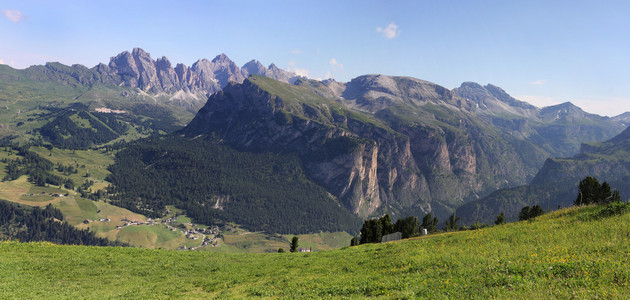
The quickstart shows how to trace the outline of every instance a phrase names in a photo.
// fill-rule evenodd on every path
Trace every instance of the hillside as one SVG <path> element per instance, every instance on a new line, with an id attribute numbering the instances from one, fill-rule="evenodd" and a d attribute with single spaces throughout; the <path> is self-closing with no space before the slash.
<path id="1" fill-rule="evenodd" d="M 630 178 L 630 127 L 618 135 L 607 141 L 599 143 L 582 144 L 581 152 L 573 157 L 565 158 L 551 158 L 546 160 L 543 166 L 529 185 L 507 189 L 499 190 L 484 198 L 464 205 L 457 209 L 457 214 L 461 216 L 464 223 L 483 222 L 490 224 L 500 212 L 504 211 L 508 220 L 516 220 L 520 209 L 525 206 L 541 205 L 545 210 L 571 206 L 576 199 L 578 182 L 588 176 L 596 177 L 601 182 L 607 181 L 611 187 L 620 191 L 623 200 L 630 196 L 630 187 L 627 183 Z"/>
<path id="2" fill-rule="evenodd" d="M 276 297 L 300 298 L 375 297 L 397 298 L 406 297 L 475 299 L 502 298 L 625 298 L 630 292 L 629 248 L 630 214 L 600 218 L 601 207 L 567 208 L 529 221 L 509 224 L 473 231 L 459 232 L 384 244 L 373 244 L 312 253 L 226 254 L 104 247 L 58 246 L 45 243 L 23 244 L 12 242 L 0 242 L 0 274 L 3 279 L 0 283 L 0 298 L 101 298 L 105 297 L 144 298 L 166 297 L 173 298 L 231 298 Z"/>

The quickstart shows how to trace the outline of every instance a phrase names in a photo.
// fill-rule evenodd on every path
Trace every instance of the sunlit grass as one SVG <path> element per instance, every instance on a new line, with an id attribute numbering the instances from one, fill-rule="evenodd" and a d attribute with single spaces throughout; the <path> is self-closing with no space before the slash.
<path id="1" fill-rule="evenodd" d="M 437 298 L 465 299 L 472 298 L 623 298 L 630 294 L 630 225 L 630 215 L 615 216 L 598 220 L 592 217 L 602 208 L 587 207 L 564 210 L 542 217 L 538 220 L 508 224 L 475 231 L 459 232 L 392 243 L 368 245 L 311 253 L 232 254 L 70 246 L 56 246 L 48 244 L 19 244 L 11 242 L 0 244 L 0 274 L 3 279 L 0 285 L 0 298 L 38 298 L 59 297 L 106 298 L 110 297 L 151 298 L 269 297 L 310 298 L 334 297 Z"/>

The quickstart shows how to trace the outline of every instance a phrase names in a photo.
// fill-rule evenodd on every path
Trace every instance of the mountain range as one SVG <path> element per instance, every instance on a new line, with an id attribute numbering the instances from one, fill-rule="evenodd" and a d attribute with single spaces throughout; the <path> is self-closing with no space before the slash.
<path id="1" fill-rule="evenodd" d="M 250 74 L 264 76 L 284 82 L 292 83 L 299 77 L 295 74 L 278 68 L 274 63 L 265 68 L 258 60 L 252 60 L 240 68 L 224 54 L 217 55 L 213 60 L 199 59 L 189 67 L 181 63 L 176 64 L 174 68 L 166 56 L 154 60 L 149 53 L 140 48 L 134 48 L 131 52 L 125 51 L 111 58 L 108 64 L 100 63 L 92 68 L 77 64 L 69 66 L 58 63 L 48 63 L 44 65 L 33 66 L 19 71 L 18 75 L 8 74 L 3 74 L 0 78 L 5 81 L 13 81 L 25 77 L 39 81 L 54 81 L 69 84 L 91 86 L 95 84 L 123 86 L 137 89 L 155 96 L 162 94 L 170 95 L 170 99 L 182 99 L 181 105 L 194 111 L 206 100 L 207 96 L 220 90 L 227 85 L 230 81 L 241 82 Z"/>
<path id="2" fill-rule="evenodd" d="M 210 61 L 202 58 L 189 67 L 178 63 L 174 68 L 165 56 L 154 61 L 144 49 L 136 48 L 113 56 L 108 63 L 89 68 L 79 65 L 66 66 L 57 62 L 20 70 L 0 65 L 0 100 L 6 109 L 0 112 L 0 135 L 13 141 L 51 144 L 58 147 L 76 147 L 78 141 L 68 141 L 74 137 L 107 134 L 107 139 L 94 139 L 80 147 L 93 147 L 179 130 L 177 134 L 192 139 L 203 137 L 220 141 L 240 151 L 273 153 L 298 157 L 308 179 L 322 187 L 349 211 L 362 218 L 388 213 L 394 216 L 422 215 L 431 212 L 443 219 L 462 205 L 489 206 L 477 201 L 495 191 L 541 181 L 539 169 L 551 165 L 550 158 L 571 156 L 590 147 L 582 145 L 610 139 L 624 130 L 630 120 L 629 113 L 610 118 L 587 113 L 569 102 L 544 108 L 539 108 L 514 98 L 497 86 L 466 82 L 452 90 L 431 82 L 409 77 L 374 74 L 359 76 L 348 82 L 338 82 L 332 79 L 319 81 L 301 77 L 271 65 L 267 69 L 255 59 L 240 67 L 222 53 Z M 480 211 L 465 208 L 460 213 L 471 215 Z M 212 199 L 229 199 L 231 195 L 213 195 Z M 484 218 L 494 214 L 498 208 L 491 207 Z M 223 209 L 230 210 L 229 202 L 223 204 Z"/>

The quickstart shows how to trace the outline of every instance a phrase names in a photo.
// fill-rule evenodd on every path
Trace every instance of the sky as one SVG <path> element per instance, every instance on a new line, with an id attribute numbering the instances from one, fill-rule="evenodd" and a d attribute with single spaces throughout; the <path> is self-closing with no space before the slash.
<path id="1" fill-rule="evenodd" d="M 270 0 L 232 1 L 54 1 L 0 1 L 0 62 L 19 69 L 52 61 L 92 67 L 101 62 L 108 63 L 111 56 L 139 47 L 150 53 L 153 59 L 165 56 L 174 64 L 183 63 L 189 66 L 200 58 L 211 59 L 222 52 L 240 66 L 255 58 L 265 65 L 275 63 L 278 67 L 315 79 L 333 78 L 343 83 L 363 74 L 380 74 L 416 77 L 452 89 L 467 81 L 499 86 L 514 97 L 541 107 L 570 101 L 588 112 L 611 116 L 630 110 L 630 1 L 549 1 L 401 0 L 379 1 L 282 1 Z"/>

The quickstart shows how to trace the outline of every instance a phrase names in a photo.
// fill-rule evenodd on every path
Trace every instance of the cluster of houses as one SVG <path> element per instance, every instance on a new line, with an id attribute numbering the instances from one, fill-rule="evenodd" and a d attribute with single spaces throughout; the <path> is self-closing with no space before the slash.
<path id="1" fill-rule="evenodd" d="M 50 193 L 47 194 L 44 190 L 44 192 L 41 192 L 41 194 L 29 193 L 31 194 L 24 194 L 21 196 L 31 196 L 46 195 L 54 197 L 64 197 L 68 195 L 68 194 Z"/>
<path id="2" fill-rule="evenodd" d="M 89 224 L 89 223 L 98 221 L 99 222 L 111 222 L 111 219 L 109 218 L 101 218 L 97 220 L 94 220 L 86 219 L 82 222 L 85 224 Z M 118 229 L 121 226 L 117 226 Z"/>
<path id="3" fill-rule="evenodd" d="M 153 225 L 154 223 L 155 222 L 151 222 L 151 224 L 148 222 L 151 219 L 147 219 L 147 222 L 147 223 L 139 221 L 132 221 L 125 218 L 122 218 L 119 220 L 125 223 L 122 225 L 116 226 L 116 229 L 119 229 L 125 227 L 134 225 Z"/>
<path id="4" fill-rule="evenodd" d="M 128 226 L 141 225 L 145 225 L 149 226 L 161 224 L 172 231 L 179 231 L 186 236 L 186 238 L 193 240 L 201 240 L 199 247 L 190 247 L 182 246 L 177 249 L 180 250 L 196 250 L 197 248 L 210 246 L 215 247 L 219 247 L 218 236 L 220 232 L 218 225 L 210 228 L 199 228 L 196 224 L 188 223 L 184 223 L 191 229 L 183 229 L 170 225 L 173 222 L 178 222 L 178 217 L 176 216 L 162 219 L 155 219 L 147 218 L 145 222 L 126 219 L 128 218 L 121 218 L 120 220 L 124 224 L 116 226 L 116 229 L 120 229 Z M 107 218 L 98 219 L 99 222 L 111 222 L 111 219 Z M 228 226 L 225 230 L 232 232 L 237 230 L 234 227 Z M 87 219 L 82 222 L 86 224 L 93 222 L 98 220 L 91 220 Z"/>

